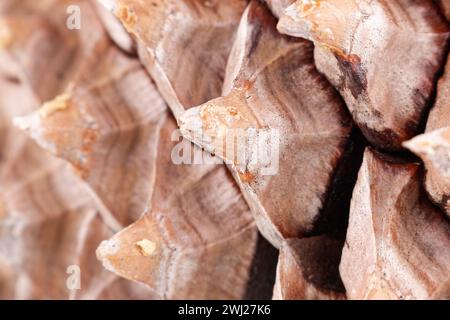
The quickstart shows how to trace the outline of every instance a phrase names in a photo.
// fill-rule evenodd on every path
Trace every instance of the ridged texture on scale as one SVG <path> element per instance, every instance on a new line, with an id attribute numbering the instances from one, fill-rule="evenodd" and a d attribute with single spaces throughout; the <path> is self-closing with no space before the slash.
<path id="1" fill-rule="evenodd" d="M 142 1 L 124 0 L 106 0 L 101 2 L 110 9 L 119 19 L 130 33 L 136 37 L 141 59 L 155 81 L 162 95 L 169 105 L 176 117 L 185 109 L 205 102 L 210 99 L 219 96 L 221 91 L 226 63 L 240 17 L 247 4 L 247 0 L 231 0 L 227 1 L 217 0 L 208 1 L 200 0 L 146 0 Z"/>
<path id="2" fill-rule="evenodd" d="M 450 293 L 450 225 L 442 212 L 432 205 L 422 187 L 423 172 L 418 164 L 400 163 L 367 149 L 354 191 L 351 205 L 350 220 L 340 266 L 340 271 L 349 299 L 449 299 Z"/>
<path id="3" fill-rule="evenodd" d="M 102 60 L 90 68 L 91 76 L 82 81 L 76 82 L 64 92 L 51 101 L 47 102 L 36 112 L 29 116 L 16 120 L 16 124 L 22 128 L 29 131 L 31 136 L 42 146 L 57 156 L 68 160 L 83 178 L 89 183 L 106 219 L 112 223 L 117 231 L 138 219 L 145 210 L 155 174 L 152 168 L 157 155 L 158 134 L 167 112 L 166 106 L 145 71 L 136 59 L 126 57 L 117 49 L 113 47 L 102 53 Z"/>
<path id="4" fill-rule="evenodd" d="M 226 160 L 229 164 L 251 207 L 261 232 L 275 246 L 279 247 L 283 239 L 304 236 L 311 232 L 320 218 L 327 194 L 330 190 L 334 174 L 344 153 L 352 126 L 340 97 L 327 81 L 315 68 L 313 60 L 312 44 L 305 40 L 282 36 L 276 32 L 276 21 L 265 5 L 257 1 L 252 1 L 244 13 L 228 63 L 223 93 L 224 97 L 213 100 L 185 112 L 180 118 L 180 126 L 183 134 L 200 146 Z"/>
<path id="5" fill-rule="evenodd" d="M 439 12 L 439 8 L 433 0 L 358 1 L 354 0 L 298 0 L 286 10 L 278 25 L 278 29 L 283 33 L 312 40 L 315 44 L 315 61 L 319 69 L 341 93 L 356 122 L 368 140 L 375 146 L 389 150 L 400 150 L 402 142 L 411 138 L 418 133 L 431 102 L 438 74 L 446 59 L 446 47 L 449 36 L 449 24 Z"/>
<path id="6" fill-rule="evenodd" d="M 5 74 L 14 74 L 14 77 L 28 84 L 37 98 L 42 102 L 53 98 L 67 88 L 70 83 L 84 76 L 89 77 L 88 69 L 98 60 L 98 56 L 109 44 L 109 40 L 99 20 L 91 2 L 87 0 L 81 1 L 56 0 L 38 1 L 25 0 L 20 2 L 14 1 L 8 6 L 8 1 L 5 5 L 4 13 L 0 18 L 1 33 L 0 40 L 0 66 Z M 67 25 L 67 8 L 71 5 L 77 5 L 83 13 L 83 27 L 79 30 L 68 30 Z M 52 64 L 46 59 L 35 59 L 36 56 L 51 57 Z"/>

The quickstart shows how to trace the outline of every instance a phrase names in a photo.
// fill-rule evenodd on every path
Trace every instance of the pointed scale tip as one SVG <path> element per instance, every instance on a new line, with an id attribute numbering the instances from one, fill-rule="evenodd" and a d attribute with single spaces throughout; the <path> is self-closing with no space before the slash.
<path id="1" fill-rule="evenodd" d="M 422 134 L 415 137 L 414 138 L 403 143 L 403 146 L 418 156 L 430 156 L 434 155 L 439 148 L 448 148 L 450 151 L 450 127 L 446 127 L 441 129 L 436 130 L 429 133 Z"/>
<path id="2" fill-rule="evenodd" d="M 120 247 L 115 238 L 110 239 L 102 241 L 96 250 L 96 255 L 97 259 L 101 262 L 105 269 L 106 269 L 111 272 L 116 272 L 116 267 L 115 269 L 114 265 L 110 259 L 111 257 L 115 256 L 118 252 Z"/>
<path id="3" fill-rule="evenodd" d="M 44 121 L 55 114 L 68 108 L 71 104 L 71 98 L 70 94 L 65 93 L 58 96 L 54 99 L 43 104 L 40 109 L 28 115 L 13 118 L 13 124 L 19 129 L 28 133 L 33 140 L 34 140 L 45 149 L 54 154 L 58 153 L 55 143 L 46 137 L 46 133 L 47 129 L 44 123 Z"/>

